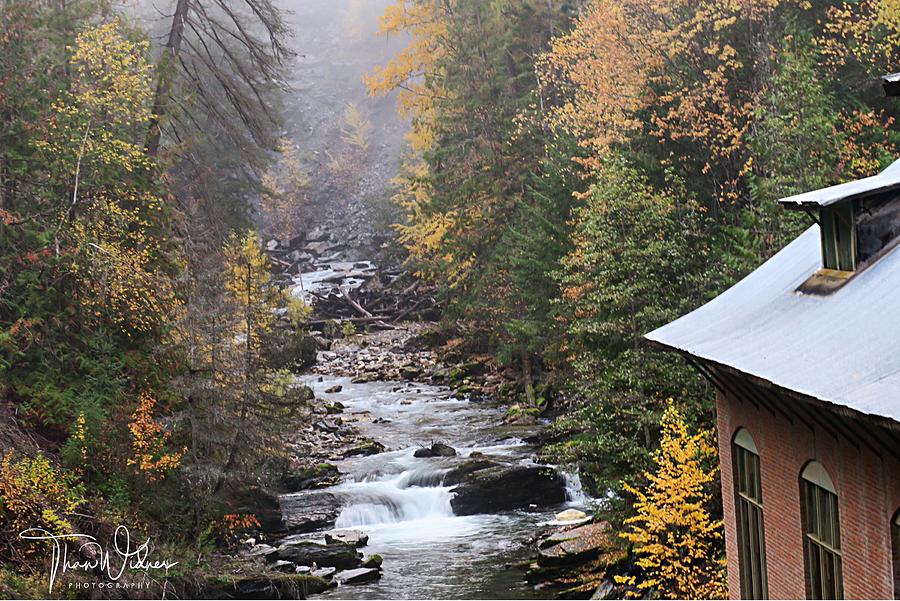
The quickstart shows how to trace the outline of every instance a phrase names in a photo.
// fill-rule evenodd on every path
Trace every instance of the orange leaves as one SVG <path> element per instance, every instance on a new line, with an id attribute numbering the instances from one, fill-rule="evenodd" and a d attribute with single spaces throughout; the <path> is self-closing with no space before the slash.
<path id="1" fill-rule="evenodd" d="M 426 81 L 435 75 L 437 64 L 445 53 L 440 40 L 446 35 L 446 26 L 442 18 L 440 4 L 434 0 L 398 0 L 386 8 L 380 20 L 379 35 L 405 34 L 410 37 L 410 43 L 384 66 L 376 66 L 371 76 L 366 76 L 364 80 L 371 95 L 383 95 L 399 88 L 398 107 L 402 116 L 411 116 L 417 122 L 430 113 L 431 98 L 439 92 Z"/>
<path id="2" fill-rule="evenodd" d="M 624 4 L 603 0 L 594 3 L 569 34 L 553 39 L 550 53 L 540 60 L 538 67 L 543 86 L 554 85 L 568 93 L 568 100 L 550 111 L 551 123 L 578 137 L 588 147 L 601 153 L 613 144 L 624 141 L 630 133 L 640 128 L 641 124 L 636 112 L 652 99 L 646 88 L 648 72 L 659 67 L 660 57 L 655 56 L 651 48 L 639 41 L 631 29 L 632 25 Z"/>
<path id="3" fill-rule="evenodd" d="M 235 513 L 233 514 L 225 514 L 221 519 L 215 520 L 210 524 L 210 529 L 217 539 L 227 545 L 232 545 L 238 543 L 241 536 L 242 536 L 252 529 L 260 527 L 260 523 L 254 514 L 248 513 Z"/>
<path id="4" fill-rule="evenodd" d="M 864 110 L 843 111 L 839 116 L 838 126 L 835 130 L 835 138 L 843 141 L 838 148 L 839 155 L 836 170 L 842 179 L 847 180 L 869 176 L 879 171 L 885 156 L 893 156 L 896 152 L 896 146 L 891 142 L 887 133 L 893 123 L 893 119 L 884 115 L 882 111 Z"/>
<path id="5" fill-rule="evenodd" d="M 181 452 L 166 452 L 166 445 L 171 435 L 152 415 L 157 402 L 148 393 L 142 393 L 137 407 L 132 415 L 132 420 L 128 427 L 132 437 L 133 458 L 128 459 L 128 465 L 132 465 L 151 482 L 164 478 L 169 470 L 177 468 L 183 455 L 188 451 L 185 447 Z"/>
<path id="6" fill-rule="evenodd" d="M 744 152 L 758 93 L 746 71 L 756 58 L 736 46 L 734 40 L 753 35 L 764 26 L 778 3 L 774 0 L 747 0 L 720 2 L 709 0 L 630 0 L 623 2 L 596 0 L 570 33 L 555 39 L 550 53 L 538 64 L 546 83 L 562 90 L 566 100 L 550 111 L 550 124 L 576 136 L 593 154 L 585 163 L 592 169 L 599 167 L 598 159 L 608 154 L 612 147 L 646 134 L 663 140 L 691 142 L 700 150 L 700 156 L 674 156 L 671 160 L 701 161 L 705 173 L 723 165 L 746 165 Z"/>

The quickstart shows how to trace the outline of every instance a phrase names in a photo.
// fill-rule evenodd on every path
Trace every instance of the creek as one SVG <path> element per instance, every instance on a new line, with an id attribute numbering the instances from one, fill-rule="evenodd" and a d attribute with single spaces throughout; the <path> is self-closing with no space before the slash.
<path id="1" fill-rule="evenodd" d="M 345 476 L 340 484 L 329 489 L 344 501 L 335 527 L 360 530 L 370 535 L 365 554 L 380 554 L 384 559 L 382 580 L 364 585 L 337 587 L 323 596 L 338 599 L 406 599 L 479 598 L 529 599 L 552 598 L 547 591 L 536 591 L 524 582 L 522 571 L 512 566 L 527 559 L 530 552 L 527 542 L 543 524 L 553 521 L 555 513 L 567 507 L 583 508 L 588 500 L 582 495 L 576 478 L 567 477 L 567 503 L 535 512 L 518 511 L 466 516 L 453 515 L 451 487 L 442 485 L 443 474 L 474 453 L 512 463 L 531 464 L 534 447 L 522 441 L 538 428 L 502 424 L 502 409 L 495 404 L 456 398 L 448 388 L 408 382 L 382 382 L 352 383 L 349 378 L 311 376 L 304 379 L 319 398 L 344 404 L 343 418 L 363 434 L 384 444 L 387 450 L 379 454 L 342 460 L 336 465 Z M 457 449 L 457 457 L 414 457 L 415 450 L 436 441 L 444 442 Z M 325 393 L 329 388 L 341 385 L 341 392 Z"/>

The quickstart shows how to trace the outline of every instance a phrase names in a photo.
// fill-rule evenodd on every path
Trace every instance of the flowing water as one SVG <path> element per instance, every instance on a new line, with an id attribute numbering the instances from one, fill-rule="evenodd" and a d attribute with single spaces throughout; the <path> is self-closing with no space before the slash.
<path id="1" fill-rule="evenodd" d="M 419 599 L 466 598 L 535 599 L 550 597 L 524 583 L 522 571 L 510 566 L 528 559 L 527 539 L 561 507 L 537 513 L 517 512 L 456 517 L 452 512 L 450 487 L 440 485 L 444 472 L 474 452 L 514 462 L 530 463 L 532 448 L 521 440 L 535 429 L 500 425 L 501 410 L 491 404 L 457 399 L 445 388 L 418 384 L 391 382 L 351 383 L 348 378 L 307 379 L 318 397 L 345 404 L 344 420 L 357 418 L 359 431 L 387 446 L 386 453 L 344 460 L 337 465 L 346 476 L 343 482 L 330 490 L 347 500 L 335 527 L 363 530 L 370 536 L 365 554 L 379 554 L 384 558 L 383 575 L 379 582 L 360 586 L 342 586 L 324 595 L 344 599 Z M 455 447 L 460 458 L 414 458 L 414 450 L 438 440 Z M 581 506 L 584 502 L 576 479 L 571 479 L 569 506 Z M 328 394 L 323 391 L 339 383 L 342 392 Z"/>

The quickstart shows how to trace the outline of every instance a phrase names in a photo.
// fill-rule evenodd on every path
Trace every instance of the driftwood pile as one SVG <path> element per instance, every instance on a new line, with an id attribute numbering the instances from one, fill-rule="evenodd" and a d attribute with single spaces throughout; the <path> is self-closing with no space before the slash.
<path id="1" fill-rule="evenodd" d="M 333 241 L 331 234 L 315 231 L 307 235 L 297 237 L 285 243 L 272 240 L 266 246 L 277 282 L 313 306 L 313 317 L 309 324 L 317 330 L 336 320 L 365 326 L 374 329 L 393 329 L 400 321 L 409 320 L 436 319 L 434 289 L 425 286 L 406 272 L 392 269 L 381 269 L 369 260 L 349 260 L 347 246 Z"/>
<path id="2" fill-rule="evenodd" d="M 396 283 L 406 278 L 397 277 L 386 285 L 365 285 L 353 291 L 345 286 L 340 286 L 337 291 L 332 291 L 326 296 L 315 295 L 317 300 L 314 304 L 314 318 L 309 324 L 313 326 L 321 326 L 331 320 L 338 319 L 356 324 L 361 324 L 377 329 L 393 329 L 400 321 L 409 320 L 435 319 L 435 302 L 432 289 L 427 289 L 417 281 L 401 289 Z"/>

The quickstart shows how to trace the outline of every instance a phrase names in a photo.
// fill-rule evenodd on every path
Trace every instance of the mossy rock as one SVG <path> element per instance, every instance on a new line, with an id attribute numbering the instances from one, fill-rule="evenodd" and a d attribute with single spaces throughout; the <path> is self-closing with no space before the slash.
<path id="1" fill-rule="evenodd" d="M 305 574 L 264 573 L 243 575 L 233 578 L 217 578 L 208 582 L 210 586 L 203 591 L 204 597 L 212 599 L 306 599 L 313 595 L 323 592 L 332 585 L 326 580 L 319 577 Z"/>
<path id="2" fill-rule="evenodd" d="M 383 562 L 383 558 L 378 554 L 374 554 L 367 557 L 364 561 L 362 567 L 367 568 L 381 568 Z"/>

